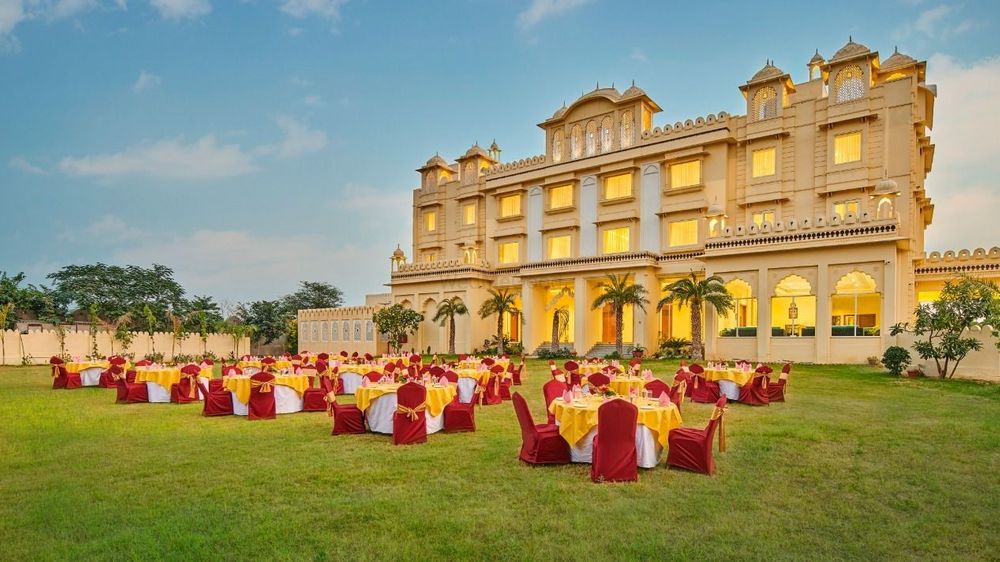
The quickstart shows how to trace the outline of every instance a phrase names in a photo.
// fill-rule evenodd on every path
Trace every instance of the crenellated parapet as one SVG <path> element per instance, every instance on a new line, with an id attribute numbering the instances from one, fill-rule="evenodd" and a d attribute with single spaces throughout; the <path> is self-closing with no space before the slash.
<path id="1" fill-rule="evenodd" d="M 546 159 L 545 155 L 539 155 L 510 162 L 494 164 L 484 171 L 484 176 L 495 176 L 510 172 L 522 171 L 540 166 L 546 164 Z"/>
<path id="2" fill-rule="evenodd" d="M 655 127 L 642 133 L 641 138 L 643 142 L 656 140 L 661 142 L 665 137 L 678 136 L 684 136 L 696 131 L 704 129 L 713 129 L 727 126 L 731 117 L 727 112 L 723 111 L 716 114 L 709 114 L 703 117 L 698 117 L 693 120 L 689 119 L 682 122 L 679 121 L 672 125 L 666 124 L 661 127 Z"/>
<path id="3" fill-rule="evenodd" d="M 936 251 L 930 253 L 923 259 L 918 261 L 915 273 L 924 275 L 947 274 L 967 274 L 974 275 L 978 273 L 991 273 L 1000 272 L 1000 247 L 993 246 L 988 250 L 979 247 L 973 250 L 963 249 L 957 251 L 951 250 L 942 252 Z"/>
<path id="4" fill-rule="evenodd" d="M 403 274 L 421 272 L 428 272 L 450 270 L 462 267 L 477 267 L 485 269 L 489 269 L 490 267 L 487 261 L 482 259 L 476 261 L 472 263 L 457 259 L 450 259 L 446 260 L 440 260 L 429 262 L 418 262 L 399 265 L 398 273 Z"/>
<path id="5" fill-rule="evenodd" d="M 705 246 L 706 251 L 723 251 L 768 244 L 800 244 L 812 242 L 823 242 L 841 239 L 891 235 L 896 235 L 899 223 L 898 217 L 877 218 L 864 211 L 858 216 L 848 213 L 842 220 L 839 215 L 795 218 L 770 222 L 728 225 L 723 228 L 717 236 L 710 236 Z"/>
<path id="6" fill-rule="evenodd" d="M 306 309 L 299 311 L 299 319 L 303 320 L 316 319 L 320 318 L 325 319 L 346 319 L 369 318 L 382 308 L 381 306 L 346 306 L 348 307 L 328 308 Z"/>

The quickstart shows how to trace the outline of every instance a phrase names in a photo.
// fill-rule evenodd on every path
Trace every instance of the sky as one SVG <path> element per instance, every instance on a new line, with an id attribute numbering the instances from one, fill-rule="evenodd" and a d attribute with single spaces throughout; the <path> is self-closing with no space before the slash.
<path id="1" fill-rule="evenodd" d="M 839 1 L 837 9 L 804 10 L 798 2 L 626 2 L 622 0 L 461 0 L 406 2 L 371 0 L 0 0 L 0 271 L 25 272 L 34 284 L 65 265 L 97 262 L 170 266 L 190 294 L 208 294 L 229 302 L 275 298 L 294 290 L 300 280 L 328 281 L 344 290 L 349 304 L 361 304 L 364 294 L 385 291 L 391 253 L 399 243 L 410 254 L 412 189 L 420 183 L 415 169 L 437 152 L 452 160 L 476 142 L 484 146 L 496 139 L 505 162 L 544 153 L 543 132 L 535 125 L 598 84 L 626 88 L 634 79 L 663 109 L 654 126 L 723 111 L 744 115 L 745 103 L 737 89 L 770 58 L 800 83 L 815 49 L 828 58 L 851 37 L 888 58 L 894 48 L 928 63 L 927 82 L 939 85 L 932 139 L 937 148 L 927 188 L 937 207 L 927 238 L 927 251 L 1000 245 L 1000 142 L 1000 2 L 911 0 Z"/>

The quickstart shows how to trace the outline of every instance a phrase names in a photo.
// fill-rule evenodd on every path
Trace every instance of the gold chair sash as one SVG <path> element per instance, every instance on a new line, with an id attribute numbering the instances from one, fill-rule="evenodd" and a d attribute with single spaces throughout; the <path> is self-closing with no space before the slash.
<path id="1" fill-rule="evenodd" d="M 264 393 L 268 393 L 273 391 L 274 384 L 273 380 L 266 381 L 262 381 L 251 379 L 250 384 L 251 388 L 257 388 L 259 392 Z"/>
<path id="2" fill-rule="evenodd" d="M 427 406 L 426 401 L 412 408 L 397 404 L 397 408 L 396 412 L 408 416 L 411 421 L 416 421 L 420 412 L 424 412 L 426 410 Z"/>
<path id="3" fill-rule="evenodd" d="M 721 408 L 716 406 L 713 411 L 711 418 L 711 420 L 719 419 L 719 452 L 726 452 L 726 440 L 724 420 L 724 413 L 729 409 L 726 407 Z"/>
<path id="4" fill-rule="evenodd" d="M 327 411 L 328 415 L 332 415 L 333 406 L 336 402 L 336 391 L 331 391 L 324 396 L 324 400 L 327 404 Z"/>
<path id="5" fill-rule="evenodd" d="M 687 384 L 685 380 L 681 380 L 678 384 L 677 399 L 678 402 L 683 402 L 684 398 L 686 394 L 686 388 Z"/>
<path id="6" fill-rule="evenodd" d="M 193 399 L 197 397 L 197 375 L 189 374 L 184 374 L 182 373 L 181 377 L 189 379 L 189 398 Z"/>

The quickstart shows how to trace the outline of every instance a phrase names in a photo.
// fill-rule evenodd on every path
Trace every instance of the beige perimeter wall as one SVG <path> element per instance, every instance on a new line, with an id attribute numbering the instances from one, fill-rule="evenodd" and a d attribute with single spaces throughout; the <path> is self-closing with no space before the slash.
<path id="1" fill-rule="evenodd" d="M 1 361 L 5 365 L 21 365 L 23 356 L 28 356 L 31 363 L 46 363 L 51 356 L 60 354 L 59 340 L 54 330 L 32 330 L 25 334 L 9 330 L 4 332 Z M 152 343 L 147 333 L 136 333 L 127 353 L 134 353 L 137 359 L 153 351 L 162 352 L 168 360 L 174 355 L 192 355 L 201 354 L 205 348 L 198 334 L 192 335 L 175 345 L 171 333 L 154 333 Z M 89 331 L 85 330 L 78 331 L 68 330 L 66 334 L 65 345 L 66 352 L 71 356 L 85 357 L 91 353 L 91 340 Z M 225 334 L 210 334 L 207 341 L 207 350 L 221 357 L 227 357 L 235 351 L 233 337 Z M 120 344 L 112 341 L 111 334 L 106 331 L 99 331 L 97 335 L 98 352 L 104 356 L 122 352 Z M 249 338 L 243 338 L 239 345 L 239 354 L 249 353 Z"/>
<path id="2" fill-rule="evenodd" d="M 976 379 L 994 382 L 1000 382 L 1000 350 L 995 346 L 1000 334 L 988 325 L 981 328 L 977 327 L 965 334 L 979 339 L 983 347 L 981 351 L 969 353 L 961 363 L 954 376 L 956 378 Z M 916 337 L 909 333 L 894 337 L 894 344 L 905 348 L 911 353 L 912 366 L 920 367 L 925 374 L 932 377 L 937 376 L 937 368 L 934 360 L 922 360 L 913 349 L 912 343 Z"/>

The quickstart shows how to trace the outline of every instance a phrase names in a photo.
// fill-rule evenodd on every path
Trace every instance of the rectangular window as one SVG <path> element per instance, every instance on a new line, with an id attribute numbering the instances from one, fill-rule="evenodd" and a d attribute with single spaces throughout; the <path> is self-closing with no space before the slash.
<path id="1" fill-rule="evenodd" d="M 472 225 L 476 223 L 476 204 L 467 204 L 463 206 L 463 225 Z"/>
<path id="2" fill-rule="evenodd" d="M 521 215 L 521 198 L 520 194 L 499 197 L 500 215 L 501 218 L 512 217 Z"/>
<path id="3" fill-rule="evenodd" d="M 335 320 L 331 322 L 331 341 L 338 341 L 339 332 L 338 327 L 338 322 Z"/>
<path id="4" fill-rule="evenodd" d="M 558 259 L 571 257 L 571 239 L 570 235 L 562 235 L 560 236 L 553 236 L 547 239 L 547 259 Z"/>
<path id="5" fill-rule="evenodd" d="M 428 263 L 437 261 L 437 256 L 436 252 L 425 252 L 423 255 L 423 261 Z"/>
<path id="6" fill-rule="evenodd" d="M 690 220 L 675 221 L 668 224 L 668 245 L 672 247 L 697 244 L 698 240 L 698 222 L 695 218 Z"/>
<path id="7" fill-rule="evenodd" d="M 549 209 L 559 209 L 573 206 L 573 186 L 570 184 L 553 187 L 549 189 Z"/>
<path id="8" fill-rule="evenodd" d="M 515 242 L 510 242 L 500 243 L 498 249 L 498 261 L 502 264 L 506 264 L 517 263 L 519 260 L 519 242 L 513 241 Z"/>
<path id="9" fill-rule="evenodd" d="M 766 211 L 754 212 L 752 215 L 752 220 L 755 225 L 759 227 L 765 222 L 769 223 L 774 224 L 775 218 L 775 212 L 772 210 L 764 210 Z"/>
<path id="10" fill-rule="evenodd" d="M 309 341 L 308 324 L 307 322 L 300 322 L 299 327 L 299 339 L 303 341 Z"/>
<path id="11" fill-rule="evenodd" d="M 621 227 L 605 230 L 603 234 L 603 253 L 607 254 L 627 252 L 630 251 L 629 237 L 630 233 L 629 227 Z"/>
<path id="12" fill-rule="evenodd" d="M 696 160 L 688 162 L 674 164 L 670 165 L 670 188 L 680 188 L 693 186 L 701 184 L 701 162 Z"/>
<path id="13" fill-rule="evenodd" d="M 604 199 L 608 200 L 628 197 L 632 197 L 632 174 L 628 173 L 607 177 L 605 181 Z"/>
<path id="14" fill-rule="evenodd" d="M 837 164 L 856 162 L 861 160 L 861 132 L 852 132 L 848 133 L 835 135 L 834 140 L 834 163 Z"/>
<path id="15" fill-rule="evenodd" d="M 436 229 L 436 212 L 433 211 L 425 213 L 425 230 L 428 232 L 434 232 Z"/>
<path id="16" fill-rule="evenodd" d="M 775 175 L 775 163 L 776 151 L 774 147 L 757 150 L 752 151 L 752 177 L 755 178 Z"/>
<path id="17" fill-rule="evenodd" d="M 833 205 L 833 214 L 840 216 L 841 221 L 845 220 L 848 213 L 849 213 L 857 217 L 859 216 L 859 200 L 851 200 L 849 201 L 838 202 Z"/>
<path id="18" fill-rule="evenodd" d="M 881 305 L 881 295 L 877 293 L 862 293 L 860 294 L 835 294 L 831 296 L 832 317 L 831 321 L 832 327 L 831 336 L 879 336 Z"/>

